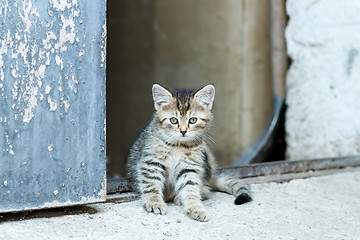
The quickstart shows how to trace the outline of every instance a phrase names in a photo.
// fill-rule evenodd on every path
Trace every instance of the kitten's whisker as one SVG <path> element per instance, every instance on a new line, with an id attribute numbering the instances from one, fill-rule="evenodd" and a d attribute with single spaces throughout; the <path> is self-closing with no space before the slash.
<path id="1" fill-rule="evenodd" d="M 164 136 L 164 141 L 170 143 L 174 142 L 172 140 L 174 137 L 176 133 L 170 133 Z"/>
<path id="2" fill-rule="evenodd" d="M 210 136 L 214 136 L 215 138 L 216 134 L 212 131 L 210 130 L 205 133 L 206 134 Z"/>
<path id="3" fill-rule="evenodd" d="M 205 141 L 209 143 L 208 141 L 209 141 L 215 145 L 216 145 L 216 143 L 215 139 L 208 134 L 206 133 L 204 133 L 203 136 Z"/>
<path id="4" fill-rule="evenodd" d="M 202 142 L 204 140 L 202 138 L 196 135 L 194 135 L 195 140 L 197 144 Z"/>

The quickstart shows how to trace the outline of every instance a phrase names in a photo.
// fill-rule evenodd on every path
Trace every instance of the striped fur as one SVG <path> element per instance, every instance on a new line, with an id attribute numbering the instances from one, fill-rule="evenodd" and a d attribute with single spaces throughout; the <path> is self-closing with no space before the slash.
<path id="1" fill-rule="evenodd" d="M 153 87 L 154 104 L 156 111 L 151 120 L 142 131 L 130 150 L 128 161 L 128 173 L 132 180 L 134 189 L 141 194 L 145 209 L 156 214 L 166 214 L 166 202 L 174 201 L 183 205 L 189 217 L 201 221 L 209 220 L 201 200 L 208 199 L 211 190 L 226 192 L 237 197 L 234 204 L 241 204 L 252 200 L 251 199 L 248 189 L 240 180 L 231 178 L 225 175 L 217 175 L 215 159 L 207 143 L 209 136 L 207 132 L 211 125 L 213 118 L 211 110 L 215 94 L 215 86 L 209 85 L 197 91 L 182 89 L 171 92 L 156 84 Z"/>

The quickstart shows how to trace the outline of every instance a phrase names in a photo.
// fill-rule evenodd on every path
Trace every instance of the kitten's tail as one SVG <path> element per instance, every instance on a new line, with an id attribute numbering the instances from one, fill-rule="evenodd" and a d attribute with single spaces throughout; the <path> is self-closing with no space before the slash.
<path id="1" fill-rule="evenodd" d="M 234 203 L 237 205 L 243 204 L 252 201 L 252 198 L 250 194 L 249 188 L 244 182 L 229 175 L 224 173 L 221 173 L 217 175 L 215 186 L 215 190 L 227 193 L 232 195 L 236 197 Z"/>

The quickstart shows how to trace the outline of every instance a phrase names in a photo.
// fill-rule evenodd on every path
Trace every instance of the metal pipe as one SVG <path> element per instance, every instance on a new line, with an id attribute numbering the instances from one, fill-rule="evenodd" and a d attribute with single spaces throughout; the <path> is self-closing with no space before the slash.
<path id="1" fill-rule="evenodd" d="M 272 75 L 273 97 L 273 115 L 272 119 L 258 137 L 233 164 L 234 166 L 238 166 L 251 163 L 262 162 L 266 160 L 271 153 L 276 139 L 283 128 L 283 124 L 285 116 L 286 75 L 288 64 L 288 60 L 286 52 L 285 34 L 284 34 L 287 18 L 285 8 L 285 0 L 270 0 L 270 21 L 271 61 Z"/>
<path id="2" fill-rule="evenodd" d="M 286 5 L 285 0 L 270 0 L 270 29 L 271 37 L 270 35 L 271 43 L 271 57 L 272 73 L 273 91 L 274 95 L 279 96 L 285 98 L 286 94 L 286 74 L 288 66 L 288 60 L 286 51 L 285 30 L 287 19 L 286 11 L 285 6 Z"/>

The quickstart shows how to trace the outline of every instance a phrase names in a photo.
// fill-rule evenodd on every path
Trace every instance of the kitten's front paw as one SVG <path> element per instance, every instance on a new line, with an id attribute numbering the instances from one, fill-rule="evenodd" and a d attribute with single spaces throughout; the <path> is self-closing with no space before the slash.
<path id="1" fill-rule="evenodd" d="M 188 209 L 187 212 L 188 216 L 193 219 L 198 221 L 205 222 L 209 221 L 209 219 L 206 214 L 206 211 L 202 209 Z"/>
<path id="2" fill-rule="evenodd" d="M 167 211 L 167 208 L 165 203 L 152 202 L 150 203 L 146 203 L 144 206 L 147 212 L 153 212 L 155 214 L 165 215 Z"/>
<path id="3" fill-rule="evenodd" d="M 176 196 L 173 201 L 175 205 L 179 206 L 183 205 L 182 204 L 178 196 Z"/>

